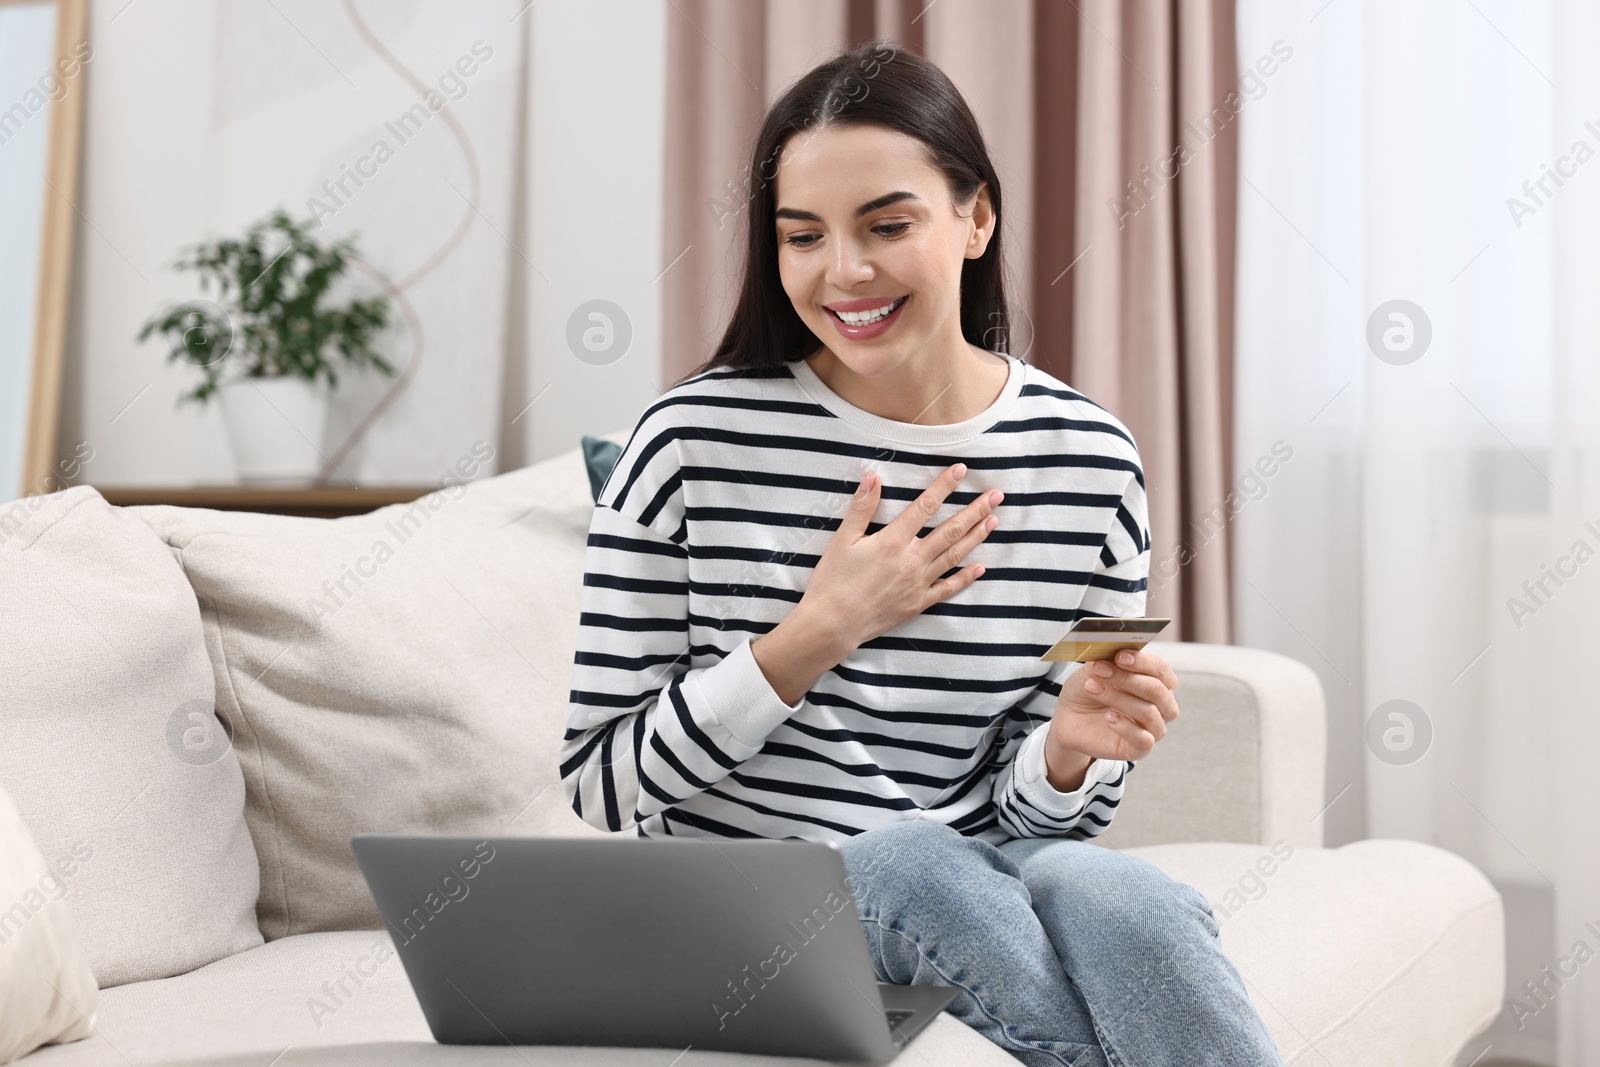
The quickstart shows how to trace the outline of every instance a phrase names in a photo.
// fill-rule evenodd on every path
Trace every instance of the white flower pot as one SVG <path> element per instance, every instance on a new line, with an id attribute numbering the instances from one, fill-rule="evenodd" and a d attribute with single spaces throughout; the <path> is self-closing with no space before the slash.
<path id="1" fill-rule="evenodd" d="M 300 486 L 313 484 L 323 469 L 324 459 L 321 450 L 328 407 L 328 388 L 323 380 L 312 381 L 299 377 L 239 378 L 220 387 L 218 391 L 240 481 L 258 484 L 269 483 Z"/>

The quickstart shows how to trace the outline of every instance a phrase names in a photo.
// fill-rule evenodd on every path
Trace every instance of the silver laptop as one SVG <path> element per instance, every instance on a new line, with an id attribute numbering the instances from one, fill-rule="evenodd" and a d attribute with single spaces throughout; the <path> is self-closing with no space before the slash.
<path id="1" fill-rule="evenodd" d="M 448 1044 L 579 1045 L 685 1048 L 884 1062 L 934 1019 L 959 991 L 946 986 L 895 986 L 877 982 L 841 855 L 832 844 L 784 840 L 716 840 L 359 834 L 351 845 L 436 1041 Z"/>

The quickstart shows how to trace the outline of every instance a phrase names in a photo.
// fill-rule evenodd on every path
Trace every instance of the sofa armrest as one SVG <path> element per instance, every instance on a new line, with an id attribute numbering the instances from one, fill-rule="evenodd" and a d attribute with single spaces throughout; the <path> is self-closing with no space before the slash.
<path id="1" fill-rule="evenodd" d="M 1152 642 L 1148 647 L 1174 667 L 1179 679 L 1177 694 L 1181 712 L 1151 754 L 1136 765 L 1111 825 L 1096 841 L 1118 848 L 1178 842 L 1219 841 L 1268 844 L 1281 840 L 1293 846 L 1321 847 L 1325 748 L 1325 706 L 1320 680 L 1308 666 L 1282 654 L 1246 647 L 1186 642 Z"/>

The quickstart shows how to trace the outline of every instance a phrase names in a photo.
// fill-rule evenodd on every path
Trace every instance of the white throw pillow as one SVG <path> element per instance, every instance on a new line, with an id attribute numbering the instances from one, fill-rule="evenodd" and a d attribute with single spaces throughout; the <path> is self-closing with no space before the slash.
<path id="1" fill-rule="evenodd" d="M 79 859 L 65 899 L 101 988 L 180 974 L 263 943 L 254 915 L 259 872 L 244 816 L 244 780 L 214 713 L 215 686 L 195 596 L 168 548 L 146 525 L 112 507 L 90 486 L 0 505 L 0 680 L 0 777 L 43 852 L 52 862 L 69 855 Z"/>
<path id="2" fill-rule="evenodd" d="M 199 598 L 218 687 L 218 713 L 230 722 L 248 788 L 247 814 L 261 867 L 258 920 L 267 940 L 316 931 L 376 928 L 382 925 L 348 843 L 359 832 L 598 834 L 572 812 L 557 781 L 557 753 L 567 717 L 588 530 L 593 506 L 582 454 L 576 449 L 533 467 L 446 487 L 414 503 L 332 520 L 159 506 L 126 508 L 171 544 Z M 465 476 L 483 457 L 465 457 Z"/>
<path id="3" fill-rule="evenodd" d="M 45 1044 L 79 1040 L 91 1035 L 98 1001 L 98 986 L 86 960 L 71 914 L 65 902 L 78 861 L 68 854 L 49 865 L 9 795 L 0 787 L 0 1064 L 16 1059 Z"/>

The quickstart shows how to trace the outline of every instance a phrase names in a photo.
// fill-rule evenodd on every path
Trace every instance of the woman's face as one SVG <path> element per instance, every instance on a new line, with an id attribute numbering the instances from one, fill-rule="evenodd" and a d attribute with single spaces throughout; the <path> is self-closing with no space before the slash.
<path id="1" fill-rule="evenodd" d="M 922 141 L 877 125 L 806 130 L 791 137 L 780 156 L 775 189 L 779 271 L 783 286 L 799 316 L 825 345 L 855 373 L 871 378 L 894 369 L 918 352 L 958 352 L 965 347 L 959 320 L 960 278 L 964 259 L 981 257 L 995 226 L 987 189 L 981 188 L 972 203 L 953 205 L 943 174 L 928 162 Z"/>

